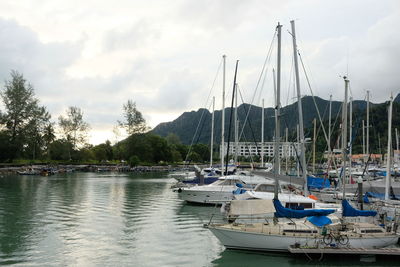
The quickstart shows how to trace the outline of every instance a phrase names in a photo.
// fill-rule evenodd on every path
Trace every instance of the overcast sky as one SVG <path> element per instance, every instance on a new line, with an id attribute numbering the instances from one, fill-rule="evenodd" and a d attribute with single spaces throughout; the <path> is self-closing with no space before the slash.
<path id="1" fill-rule="evenodd" d="M 95 144 L 115 139 L 112 129 L 118 120 L 122 120 L 122 105 L 129 99 L 134 100 L 151 128 L 162 122 L 174 120 L 183 112 L 210 106 L 207 100 L 223 54 L 227 54 L 227 96 L 232 86 L 234 63 L 239 58 L 238 83 L 246 103 L 251 101 L 255 93 L 253 104 L 261 105 L 261 99 L 265 98 L 266 106 L 273 106 L 272 74 L 267 74 L 263 89 L 255 94 L 256 85 L 278 22 L 283 23 L 282 80 L 282 105 L 292 103 L 295 97 L 291 72 L 292 52 L 290 30 L 290 20 L 295 20 L 298 45 L 315 95 L 328 99 L 332 93 L 334 100 L 342 100 L 344 93 L 342 75 L 349 75 L 353 99 L 365 99 L 366 91 L 370 89 L 372 102 L 382 102 L 389 99 L 391 92 L 395 95 L 400 92 L 400 35 L 398 30 L 400 23 L 400 1 L 338 0 L 331 1 L 303 0 L 285 1 L 243 0 L 120 0 L 116 1 L 96 0 L 1 0 L 0 5 L 0 80 L 3 89 L 5 80 L 10 78 L 10 70 L 18 70 L 33 85 L 37 96 L 50 112 L 54 121 L 70 106 L 80 107 L 84 113 L 84 118 L 92 127 L 90 142 Z M 221 109 L 221 70 L 211 93 L 216 96 L 216 109 Z M 301 91 L 303 95 L 311 95 L 302 73 Z M 270 73 L 276 61 L 274 54 L 267 66 Z"/>

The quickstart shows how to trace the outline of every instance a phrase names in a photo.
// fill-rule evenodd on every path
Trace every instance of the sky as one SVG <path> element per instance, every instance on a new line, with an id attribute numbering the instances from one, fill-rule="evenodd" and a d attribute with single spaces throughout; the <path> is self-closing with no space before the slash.
<path id="1" fill-rule="evenodd" d="M 400 35 L 397 30 L 400 23 L 400 1 L 379 0 L 282 0 L 278 1 L 262 0 L 119 0 L 115 1 L 97 0 L 1 0 L 0 8 L 0 89 L 4 89 L 4 81 L 10 78 L 10 70 L 17 70 L 33 85 L 36 96 L 52 115 L 52 119 L 55 123 L 69 106 L 80 107 L 84 114 L 84 118 L 91 126 L 89 143 L 98 144 L 108 139 L 113 142 L 124 137 L 122 132 L 118 135 L 112 131 L 118 120 L 123 120 L 123 104 L 132 99 L 146 119 L 148 125 L 153 128 L 160 123 L 175 120 L 182 112 L 211 107 L 210 96 L 216 96 L 215 109 L 222 109 L 222 55 L 226 55 L 226 103 L 230 103 L 230 99 L 235 63 L 239 59 L 237 80 L 243 101 L 261 106 L 261 100 L 265 98 L 265 107 L 274 106 L 274 93 L 272 68 L 276 68 L 276 40 L 274 36 L 277 23 L 282 24 L 282 59 L 281 102 L 283 106 L 294 102 L 296 96 L 293 84 L 293 56 L 290 21 L 295 20 L 298 47 L 306 72 L 300 71 L 300 87 L 302 95 L 314 95 L 327 99 L 332 95 L 333 100 L 343 101 L 344 95 L 343 76 L 348 76 L 353 99 L 365 99 L 368 89 L 371 101 L 377 103 L 387 101 L 392 93 L 395 97 L 400 91 Z M 267 62 L 265 76 L 260 79 L 263 63 Z M 309 78 L 310 88 L 306 81 L 305 72 Z M 270 47 L 272 52 L 268 58 Z"/>

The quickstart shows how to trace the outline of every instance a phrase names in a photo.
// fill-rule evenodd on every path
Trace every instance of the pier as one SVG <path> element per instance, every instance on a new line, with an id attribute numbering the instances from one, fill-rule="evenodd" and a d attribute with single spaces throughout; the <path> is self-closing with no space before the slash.
<path id="1" fill-rule="evenodd" d="M 381 248 L 377 249 L 371 248 L 349 248 L 345 247 L 341 248 L 335 247 L 325 247 L 321 248 L 313 247 L 295 247 L 293 246 L 288 249 L 291 254 L 299 256 L 303 255 L 311 259 L 314 257 L 320 260 L 325 256 L 359 256 L 361 261 L 365 257 L 374 257 L 372 258 L 381 257 L 385 258 L 390 257 L 400 257 L 400 248 L 395 247 L 391 248 Z"/>

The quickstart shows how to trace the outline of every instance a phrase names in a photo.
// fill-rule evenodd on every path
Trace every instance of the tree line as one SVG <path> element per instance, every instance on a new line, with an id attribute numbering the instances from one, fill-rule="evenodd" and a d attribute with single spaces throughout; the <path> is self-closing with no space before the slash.
<path id="1" fill-rule="evenodd" d="M 101 144 L 95 146 L 88 143 L 88 133 L 91 127 L 84 119 L 84 114 L 81 108 L 74 106 L 68 107 L 64 114 L 58 117 L 57 121 L 52 120 L 52 116 L 35 95 L 33 86 L 24 78 L 23 74 L 16 71 L 11 71 L 9 80 L 6 80 L 0 94 L 4 109 L 0 111 L 0 162 L 10 163 L 33 162 L 73 162 L 77 163 L 115 162 L 125 161 L 134 166 L 141 164 L 168 164 L 179 163 L 183 161 L 204 162 L 209 161 L 210 152 L 208 146 L 203 144 L 197 144 L 190 147 L 181 143 L 177 135 L 171 134 L 164 138 L 151 133 L 142 114 L 137 108 L 135 101 L 129 100 L 122 107 L 123 119 L 117 122 L 116 129 L 124 129 L 128 134 L 127 138 L 113 144 L 108 140 Z"/>

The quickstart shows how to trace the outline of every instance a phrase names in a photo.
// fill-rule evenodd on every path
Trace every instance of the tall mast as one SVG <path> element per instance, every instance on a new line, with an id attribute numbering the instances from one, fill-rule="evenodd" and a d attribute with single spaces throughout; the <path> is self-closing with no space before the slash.
<path id="1" fill-rule="evenodd" d="M 298 153 L 300 150 L 300 139 L 299 135 L 300 137 L 299 130 L 299 124 L 297 124 L 296 127 L 296 132 L 297 136 L 296 134 L 297 139 L 295 140 L 297 140 L 296 147 Z M 297 171 L 297 175 L 299 178 L 300 174 L 300 164 L 298 160 L 296 160 Z"/>
<path id="2" fill-rule="evenodd" d="M 331 149 L 331 123 L 332 107 L 332 95 L 330 95 L 329 104 L 329 115 L 328 136 L 328 151 L 330 157 Z"/>
<path id="3" fill-rule="evenodd" d="M 313 168 L 312 170 L 314 175 L 315 173 L 315 162 L 316 146 L 316 118 L 314 118 L 313 123 L 314 128 L 313 131 Z"/>
<path id="4" fill-rule="evenodd" d="M 352 101 L 353 101 L 352 97 L 350 97 L 350 101 L 349 108 L 350 106 L 349 117 L 349 141 L 348 143 L 350 144 L 349 149 L 349 178 L 351 182 L 352 180 L 352 170 L 351 172 L 352 164 L 352 127 L 353 129 L 352 120 Z"/>
<path id="5" fill-rule="evenodd" d="M 307 169 L 305 155 L 305 146 L 304 131 L 303 116 L 301 100 L 300 87 L 299 73 L 298 69 L 297 46 L 296 42 L 295 23 L 293 19 L 291 22 L 293 45 L 294 66 L 295 70 L 296 86 L 297 92 L 299 120 L 300 140 L 301 150 L 300 148 L 301 158 L 301 163 L 303 171 L 302 174 L 303 179 L 304 183 L 304 192 L 306 196 L 308 195 L 307 174 Z"/>
<path id="6" fill-rule="evenodd" d="M 393 96 L 391 96 L 390 101 L 388 113 L 388 135 L 387 154 L 387 159 L 386 176 L 385 195 L 385 200 L 389 200 L 389 189 L 391 185 L 391 172 L 390 174 L 391 168 L 391 160 L 392 140 L 392 118 L 393 100 Z"/>
<path id="7" fill-rule="evenodd" d="M 275 185 L 274 198 L 278 200 L 278 180 L 277 176 L 280 171 L 280 158 L 279 154 L 280 140 L 280 92 L 281 70 L 281 27 L 283 26 L 278 23 L 277 28 L 277 40 L 278 44 L 277 51 L 277 66 L 276 89 L 276 111 L 275 116 L 276 114 L 275 122 L 276 120 L 275 129 L 275 134 L 274 157 L 274 167 L 275 181 Z"/>
<path id="8" fill-rule="evenodd" d="M 221 122 L 222 120 L 221 135 L 221 151 L 220 155 L 221 159 L 221 175 L 224 175 L 224 167 L 225 147 L 224 141 L 225 121 L 225 83 L 226 63 L 226 55 L 223 55 L 223 81 L 222 100 L 222 115 Z"/>
<path id="9" fill-rule="evenodd" d="M 227 152 L 226 156 L 227 158 L 225 165 L 225 173 L 228 174 L 228 162 L 229 158 L 230 146 L 231 130 L 234 104 L 235 95 L 236 91 L 235 88 L 237 85 L 236 81 L 237 75 L 238 64 L 239 60 L 237 60 L 235 69 L 233 86 L 232 91 L 232 99 L 230 109 L 230 113 L 229 124 L 228 133 Z"/>
<path id="10" fill-rule="evenodd" d="M 345 97 L 343 102 L 342 115 L 342 158 L 343 162 L 342 167 L 342 177 L 343 195 L 343 199 L 345 199 L 345 191 L 346 177 L 347 157 L 347 105 L 348 93 L 349 81 L 346 76 L 345 78 L 344 76 L 345 86 Z"/>
<path id="11" fill-rule="evenodd" d="M 370 106 L 369 91 L 367 91 L 367 113 L 366 130 L 366 147 L 367 161 L 368 161 L 370 153 L 369 150 L 369 130 L 370 126 L 369 119 L 369 112 Z"/>
<path id="12" fill-rule="evenodd" d="M 396 144 L 396 149 L 398 152 L 399 154 L 399 141 L 398 130 L 399 129 L 395 128 L 395 132 Z"/>
<path id="13" fill-rule="evenodd" d="M 285 148 L 285 174 L 288 175 L 288 160 L 290 151 L 290 147 L 288 141 L 288 129 L 286 126 L 285 137 L 285 143 L 286 141 Z"/>
<path id="14" fill-rule="evenodd" d="M 210 153 L 210 168 L 212 167 L 213 161 L 213 150 L 214 134 L 214 122 L 215 106 L 215 97 L 213 97 L 212 108 L 212 117 L 211 132 L 211 136 Z"/>
<path id="15" fill-rule="evenodd" d="M 235 91 L 235 109 L 234 118 L 235 136 L 235 153 L 234 157 L 235 163 L 236 165 L 238 161 L 238 131 L 239 127 L 238 122 L 239 124 L 238 117 L 238 113 L 237 111 L 238 105 L 237 101 L 238 97 L 237 92 L 238 94 L 238 85 L 236 84 L 234 89 Z"/>
<path id="16" fill-rule="evenodd" d="M 365 147 L 365 122 L 366 121 L 362 120 L 362 145 L 363 157 L 365 157 L 365 152 L 366 154 Z"/>
<path id="17" fill-rule="evenodd" d="M 264 167 L 264 99 L 262 99 L 262 111 L 261 118 L 262 122 L 261 127 L 261 167 Z"/>

